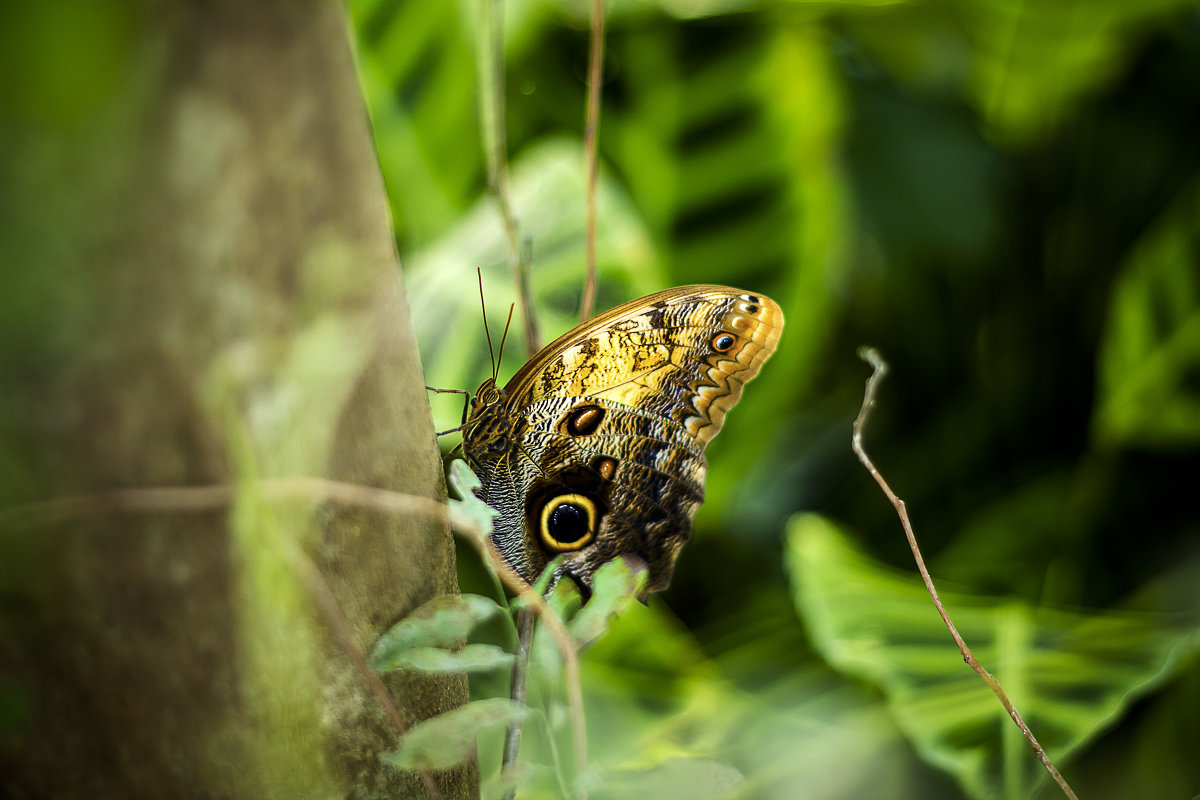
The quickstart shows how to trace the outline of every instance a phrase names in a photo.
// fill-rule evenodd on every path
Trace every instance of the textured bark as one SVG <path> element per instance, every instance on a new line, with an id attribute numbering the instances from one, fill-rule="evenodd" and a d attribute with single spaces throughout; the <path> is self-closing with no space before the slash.
<path id="1" fill-rule="evenodd" d="M 357 645 L 366 650 L 381 631 L 431 596 L 457 590 L 450 533 L 420 520 L 319 502 L 267 500 L 257 479 L 314 475 L 444 499 L 441 470 L 394 249 L 386 203 L 355 74 L 343 7 L 319 0 L 189 2 L 112 4 L 119 25 L 101 29 L 121 77 L 65 119 L 33 119 L 4 134 L 0 310 L 0 507 L 0 629 L 0 795 L 16 797 L 420 797 L 423 781 L 382 764 L 377 754 L 394 748 L 399 737 L 328 626 L 289 550 L 306 552 L 327 583 Z M 58 519 L 14 517 L 10 506 L 130 488 L 215 484 L 236 487 L 232 504 L 207 510 L 63 509 Z M 464 678 L 393 680 L 388 687 L 409 724 L 466 702 Z M 433 775 L 446 798 L 477 795 L 475 768 L 470 765 Z"/>

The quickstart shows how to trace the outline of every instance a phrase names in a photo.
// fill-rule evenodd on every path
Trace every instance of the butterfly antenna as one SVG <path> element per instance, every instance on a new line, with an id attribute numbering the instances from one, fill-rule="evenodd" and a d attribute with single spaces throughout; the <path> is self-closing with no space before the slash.
<path id="1" fill-rule="evenodd" d="M 493 379 L 497 375 L 498 368 L 496 355 L 493 348 L 487 321 L 486 307 L 482 282 L 481 270 L 477 267 L 477 275 L 479 286 L 479 292 L 485 335 L 489 348 L 489 354 L 491 359 Z"/>
<path id="2" fill-rule="evenodd" d="M 499 353 L 493 371 L 493 381 L 498 377 L 498 364 L 503 352 L 504 345 L 512 318 L 515 304 L 510 304 L 508 316 L 500 344 Z"/>

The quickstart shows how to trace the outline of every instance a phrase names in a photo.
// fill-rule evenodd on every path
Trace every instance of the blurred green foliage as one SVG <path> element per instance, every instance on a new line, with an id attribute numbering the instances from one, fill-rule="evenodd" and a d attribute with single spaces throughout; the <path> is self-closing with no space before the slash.
<path id="1" fill-rule="evenodd" d="M 876 798 L 1053 797 L 1057 794 L 959 658 L 922 591 L 894 514 L 850 453 L 850 428 L 868 371 L 853 354 L 860 343 L 877 345 L 894 367 L 867 435 L 875 460 L 910 507 L 926 557 L 984 662 L 1002 678 L 1081 798 L 1186 797 L 1200 792 L 1200 668 L 1194 655 L 1200 611 L 1200 138 L 1200 20 L 1194 0 L 827 2 L 718 0 L 610 3 L 600 141 L 600 308 L 670 285 L 716 281 L 770 294 L 782 304 L 788 323 L 778 351 L 709 449 L 708 496 L 669 592 L 625 614 L 584 660 L 589 730 L 599 796 L 638 776 L 660 780 L 679 758 L 713 760 L 735 797 Z M 493 333 L 512 297 L 502 227 L 487 191 L 477 118 L 476 4 L 352 0 L 360 62 L 429 384 L 472 390 L 490 370 L 473 275 L 482 268 Z M 548 340 L 571 325 L 583 279 L 583 119 L 589 3 L 515 0 L 506 4 L 506 119 L 518 221 L 532 251 L 535 303 Z M 458 425 L 462 399 L 433 397 L 439 429 Z M 833 535 L 799 536 L 800 512 L 817 512 Z M 506 380 L 525 357 L 511 334 L 499 377 Z M 478 696 L 505 694 L 503 679 L 472 678 Z M 534 724 L 525 744 L 532 761 L 547 751 Z"/>
<path id="2" fill-rule="evenodd" d="M 949 631 L 929 610 L 929 596 L 923 585 L 907 574 L 883 569 L 852 549 L 844 532 L 816 516 L 796 515 L 789 526 L 788 559 L 798 610 L 808 625 L 813 644 L 830 665 L 880 686 L 899 726 L 924 758 L 954 774 L 972 797 L 1027 797 L 1041 775 L 1043 767 L 1029 756 L 1028 746 L 995 696 L 976 675 L 945 655 Z M 1011 597 L 987 598 L 957 593 L 943 586 L 938 593 L 976 659 L 993 673 L 1046 750 L 1067 757 L 1136 697 L 1161 685 L 1197 645 L 1195 619 L 1159 617 L 1143 613 L 1075 612 L 1039 607 Z"/>

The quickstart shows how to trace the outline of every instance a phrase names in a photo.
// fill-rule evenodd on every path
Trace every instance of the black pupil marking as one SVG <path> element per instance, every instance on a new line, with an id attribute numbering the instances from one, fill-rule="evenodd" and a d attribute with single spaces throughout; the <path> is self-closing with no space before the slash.
<path id="1" fill-rule="evenodd" d="M 548 535 L 557 542 L 566 543 L 576 542 L 585 537 L 589 532 L 587 511 L 576 505 L 568 503 L 561 503 L 551 511 L 548 522 Z"/>
<path id="2" fill-rule="evenodd" d="M 757 314 L 759 311 L 759 306 L 751 304 L 747 309 L 748 313 L 753 314 Z"/>
<path id="3" fill-rule="evenodd" d="M 720 352 L 724 352 L 732 348 L 735 342 L 734 337 L 728 334 L 720 334 L 713 341 L 713 347 Z"/>

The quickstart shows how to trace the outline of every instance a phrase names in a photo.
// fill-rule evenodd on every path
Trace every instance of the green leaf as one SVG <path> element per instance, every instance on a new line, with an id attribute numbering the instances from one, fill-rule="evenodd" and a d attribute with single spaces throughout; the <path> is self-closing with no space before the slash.
<path id="1" fill-rule="evenodd" d="M 553 590 L 549 589 L 551 581 L 555 579 L 555 574 L 566 555 L 560 554 L 547 563 L 532 585 L 533 592 L 545 599 L 552 609 L 565 619 L 575 612 L 579 605 L 578 589 L 572 580 L 558 581 Z M 524 597 L 519 596 L 512 601 L 511 606 L 516 609 L 528 608 L 531 604 Z"/>
<path id="2" fill-rule="evenodd" d="M 503 697 L 475 701 L 436 717 L 426 720 L 411 728 L 396 751 L 381 756 L 383 760 L 397 767 L 408 769 L 440 769 L 452 766 L 470 757 L 474 751 L 476 738 L 480 732 L 493 728 L 505 726 L 526 716 L 528 709 Z"/>
<path id="3" fill-rule="evenodd" d="M 481 488 L 482 484 L 479 478 L 470 468 L 465 459 L 455 459 L 450 463 L 449 474 L 449 482 L 460 502 L 468 501 L 475 497 L 475 490 Z M 495 511 L 491 516 L 496 516 Z"/>
<path id="4" fill-rule="evenodd" d="M 503 610 L 493 600 L 477 595 L 444 595 L 425 603 L 382 635 L 372 650 L 369 661 L 371 668 L 377 672 L 387 672 L 403 667 L 402 659 L 408 651 L 423 648 L 445 648 L 459 645 L 477 624 Z"/>
<path id="5" fill-rule="evenodd" d="M 817 516 L 797 516 L 789 525 L 788 562 L 795 603 L 819 652 L 837 669 L 880 686 L 898 724 L 923 758 L 952 774 L 973 798 L 1026 798 L 1046 774 L 993 694 L 964 663 L 918 577 L 889 570 L 854 550 L 843 532 Z M 1006 599 L 987 599 L 962 595 L 939 588 L 951 618 L 981 664 L 998 679 L 1050 757 L 1058 763 L 1118 719 L 1132 701 L 1172 676 L 1181 654 L 1195 647 L 1195 632 L 1178 630 L 1158 615 L 1083 614 L 1036 607 Z"/>
<path id="6" fill-rule="evenodd" d="M 1200 183 L 1194 182 L 1174 203 L 1130 255 L 1115 286 L 1099 353 L 1097 400 L 1092 426 L 1095 437 L 1104 444 L 1185 447 L 1200 444 L 1200 393 L 1194 379 L 1200 372 L 1200 242 L 1195 234 L 1200 228 Z"/>
<path id="7" fill-rule="evenodd" d="M 535 590 L 544 596 L 550 608 L 564 621 L 572 618 L 576 615 L 583 604 L 582 596 L 578 586 L 571 578 L 559 579 L 554 585 L 553 589 L 547 593 L 547 588 L 558 563 L 563 557 L 559 556 L 548 565 L 534 585 Z"/>
<path id="8" fill-rule="evenodd" d="M 547 566 L 535 584 L 535 590 L 544 595 L 548 606 L 552 613 L 565 622 L 577 614 L 582 605 L 582 599 L 577 585 L 570 579 L 559 580 L 546 595 L 546 587 L 552 577 L 557 562 L 563 558 L 559 556 Z M 539 618 L 531 648 L 530 659 L 534 669 L 542 679 L 551 683 L 557 683 L 561 680 L 563 656 L 557 639 L 549 633 Z"/>
<path id="9" fill-rule="evenodd" d="M 581 647 L 597 639 L 605 633 L 612 618 L 618 615 L 635 600 L 645 583 L 647 572 L 644 566 L 635 569 L 624 558 L 617 558 L 602 565 L 596 572 L 593 579 L 593 593 L 590 599 L 575 616 L 568 626 L 572 636 Z"/>
<path id="10" fill-rule="evenodd" d="M 453 459 L 449 468 L 448 483 L 458 499 L 451 499 L 449 503 L 453 514 L 463 516 L 472 523 L 480 538 L 486 539 L 493 533 L 493 520 L 499 513 L 485 503 L 474 492 L 483 485 L 480 480 L 463 459 Z M 465 533 L 466 526 L 456 524 L 455 528 Z"/>
<path id="11" fill-rule="evenodd" d="M 456 651 L 433 647 L 424 647 L 409 649 L 397 654 L 388 666 L 393 669 L 406 669 L 427 672 L 477 672 L 488 671 L 512 665 L 513 655 L 495 645 L 487 644 L 468 644 Z"/>
<path id="12" fill-rule="evenodd" d="M 553 604 L 555 595 L 561 591 L 564 598 L 568 597 L 571 591 L 575 592 L 575 600 L 578 601 L 578 589 L 572 580 L 560 581 L 555 584 L 554 592 L 549 591 L 550 583 L 554 578 L 562 562 L 565 558 L 565 554 L 559 554 L 547 563 L 533 585 L 534 591 L 539 595 L 548 598 Z M 565 613 L 563 605 L 555 607 L 561 614 Z"/>
<path id="13" fill-rule="evenodd" d="M 560 580 L 547 597 L 547 602 L 552 611 L 567 623 L 567 628 L 578 650 L 602 637 L 613 618 L 624 611 L 637 596 L 645 582 L 646 572 L 644 568 L 635 569 L 621 557 L 600 566 L 594 575 L 592 597 L 583 605 L 578 588 L 572 580 Z M 533 644 L 531 660 L 540 673 L 551 680 L 557 680 L 561 670 L 561 653 L 555 638 L 539 629 Z M 543 576 L 553 570 L 549 566 Z"/>

